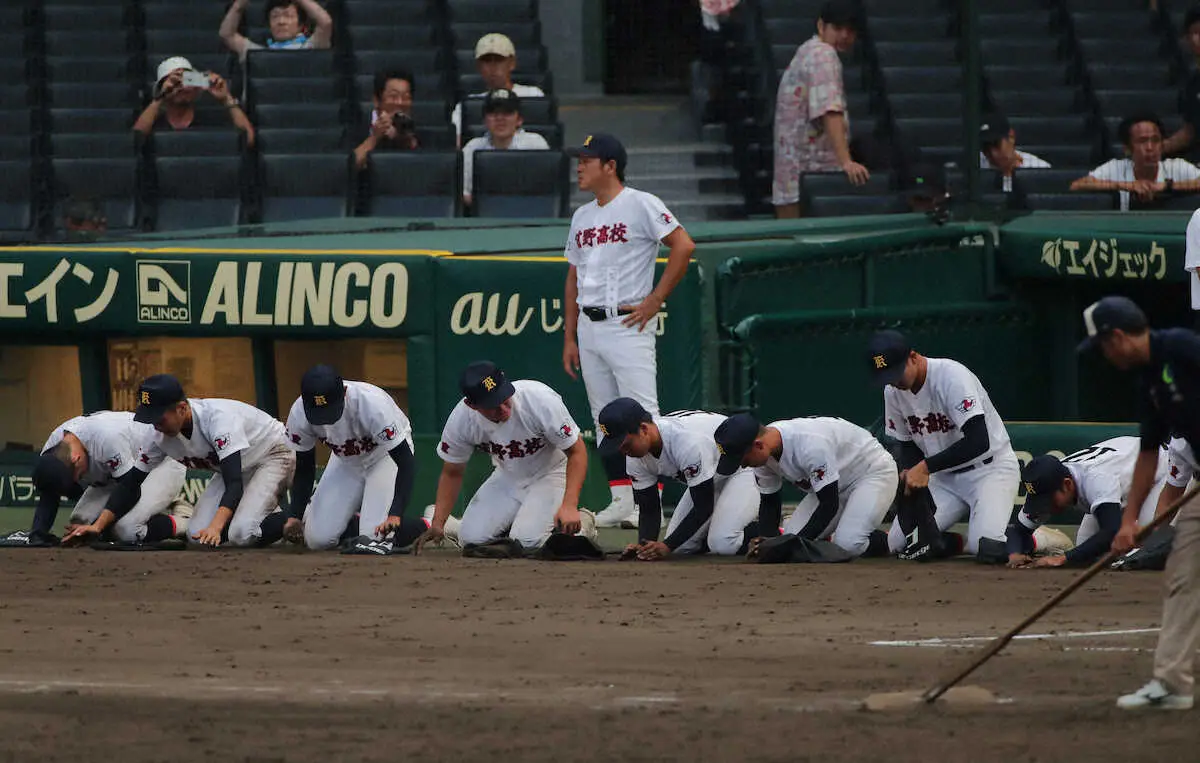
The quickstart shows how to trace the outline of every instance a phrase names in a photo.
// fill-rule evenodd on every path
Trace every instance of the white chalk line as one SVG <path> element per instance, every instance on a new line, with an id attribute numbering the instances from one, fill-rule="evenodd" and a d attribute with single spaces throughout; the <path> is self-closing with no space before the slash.
<path id="1" fill-rule="evenodd" d="M 897 647 L 971 648 L 980 643 L 992 642 L 998 636 L 968 636 L 964 637 L 942 637 L 902 640 L 879 640 L 868 642 L 872 646 Z M 1048 640 L 1115 637 L 1159 633 L 1160 627 L 1148 628 L 1088 631 L 1063 631 L 1046 633 L 1022 634 L 1015 636 L 1013 640 Z"/>

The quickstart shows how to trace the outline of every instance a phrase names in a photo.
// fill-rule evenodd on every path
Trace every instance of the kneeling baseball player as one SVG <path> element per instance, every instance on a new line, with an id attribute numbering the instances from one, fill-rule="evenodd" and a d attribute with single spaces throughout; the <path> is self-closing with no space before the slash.
<path id="1" fill-rule="evenodd" d="M 358 513 L 356 538 L 346 552 L 385 555 L 396 549 L 407 549 L 428 527 L 422 519 L 404 516 L 412 491 L 416 468 L 409 420 L 389 394 L 375 385 L 358 381 L 346 381 L 329 365 L 317 365 L 307 371 L 301 379 L 301 394 L 291 407 L 286 426 L 287 443 L 298 455 L 290 511 L 283 533 L 294 542 L 302 540 L 308 548 L 318 550 L 335 548 Z M 332 455 L 314 494 L 317 440 L 329 447 Z"/>
<path id="2" fill-rule="evenodd" d="M 0 545 L 50 546 L 59 544 L 52 531 L 62 497 L 77 499 L 62 544 L 71 545 L 108 537 L 125 544 L 150 544 L 176 537 L 186 537 L 190 507 L 176 501 L 186 478 L 185 466 L 173 461 L 161 463 L 142 480 L 131 477 L 140 443 L 154 432 L 150 426 L 136 423 L 132 412 L 103 411 L 73 418 L 57 427 L 47 440 L 33 470 L 33 483 L 39 494 L 31 531 L 14 533 L 0 541 Z"/>
<path id="3" fill-rule="evenodd" d="M 542 546 L 553 532 L 596 539 L 595 516 L 577 505 L 587 469 L 587 451 L 576 424 L 559 395 L 547 385 L 533 380 L 508 380 L 501 369 L 489 361 L 471 363 L 460 376 L 460 389 L 464 397 L 448 416 L 437 451 L 443 463 L 430 524 L 421 544 L 446 538 L 461 545 L 465 556 L 500 558 L 518 557 Z M 460 522 L 450 515 L 461 491 L 466 465 L 475 449 L 491 456 L 495 470 L 471 498 Z"/>
<path id="4" fill-rule="evenodd" d="M 679 411 L 655 417 L 633 398 L 617 398 L 602 408 L 597 420 L 603 438 L 598 446 L 601 455 L 624 454 L 639 512 L 639 542 L 626 547 L 624 555 L 648 562 L 672 556 L 709 552 L 720 555 L 743 554 L 749 539 L 757 536 L 757 494 L 752 470 L 735 468 L 729 475 L 718 475 L 719 452 L 713 435 L 727 418 L 719 414 L 700 411 Z M 687 487 L 669 522 L 664 540 L 658 541 L 662 516 L 659 478 L 673 478 Z"/>
<path id="5" fill-rule="evenodd" d="M 1120 526 L 1140 448 L 1140 438 L 1130 436 L 1109 439 L 1060 459 L 1048 454 L 1035 457 L 1023 469 L 1022 478 L 1026 491 L 1025 504 L 1007 528 L 1007 541 L 1010 567 L 1033 567 L 1086 566 L 1108 552 Z M 1084 512 L 1073 548 L 1060 546 L 1057 532 L 1047 536 L 1042 525 L 1055 515 L 1071 507 Z M 1159 457 L 1153 488 L 1139 510 L 1139 526 L 1152 521 L 1168 475 L 1168 459 Z M 1031 556 L 1035 550 L 1039 552 L 1052 551 L 1035 559 Z"/>
<path id="6" fill-rule="evenodd" d="M 260 409 L 232 399 L 189 399 L 175 376 L 160 374 L 145 379 L 139 387 L 135 421 L 153 424 L 154 431 L 143 443 L 135 463 L 134 478 L 142 480 L 168 457 L 190 468 L 216 472 L 197 502 L 191 522 L 191 542 L 215 547 L 224 543 L 238 547 L 267 546 L 281 538 L 286 514 L 278 509 L 279 501 L 291 484 L 296 462 L 295 454 L 288 448 L 282 423 Z"/>
<path id="7" fill-rule="evenodd" d="M 759 493 L 758 526 L 764 538 L 777 536 L 782 509 L 782 487 L 785 479 L 807 494 L 782 528 L 783 532 L 811 540 L 828 539 L 853 556 L 886 556 L 889 552 L 886 534 L 879 527 L 897 492 L 898 472 L 894 459 L 868 431 L 842 419 L 831 417 L 800 418 L 778 421 L 763 426 L 748 412 L 730 417 L 716 430 L 715 440 L 722 453 L 717 473 L 730 474 L 741 467 L 753 467 Z"/>

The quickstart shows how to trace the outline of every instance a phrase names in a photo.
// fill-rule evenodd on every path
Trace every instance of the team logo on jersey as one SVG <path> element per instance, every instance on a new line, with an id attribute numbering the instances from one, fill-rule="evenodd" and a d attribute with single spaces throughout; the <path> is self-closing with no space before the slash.
<path id="1" fill-rule="evenodd" d="M 144 464 L 149 464 L 150 460 L 149 455 L 143 452 L 139 454 L 140 461 Z"/>
<path id="2" fill-rule="evenodd" d="M 888 422 L 888 429 L 895 431 L 897 427 L 896 426 L 895 421 L 889 417 Z"/>
<path id="3" fill-rule="evenodd" d="M 1025 483 L 1025 488 L 1028 495 L 1036 495 L 1037 493 L 1034 486 L 1031 482 L 1027 481 Z"/>
<path id="4" fill-rule="evenodd" d="M 387 426 L 377 435 L 382 439 L 389 441 L 396 439 L 397 434 L 397 429 L 393 426 Z"/>
<path id="5" fill-rule="evenodd" d="M 443 453 L 449 453 L 450 447 L 447 442 L 443 441 L 440 445 L 440 447 Z"/>
<path id="6" fill-rule="evenodd" d="M 669 224 L 672 222 L 672 218 L 670 214 L 664 212 L 658 216 L 658 220 L 664 224 Z"/>
<path id="7" fill-rule="evenodd" d="M 137 318 L 139 323 L 190 323 L 190 263 L 186 261 L 168 260 L 139 260 L 136 265 L 138 287 L 137 294 Z"/>
<path id="8" fill-rule="evenodd" d="M 682 472 L 687 479 L 693 479 L 700 473 L 701 467 L 700 463 L 696 463 L 688 466 L 683 469 Z"/>
<path id="9" fill-rule="evenodd" d="M 586 248 L 613 243 L 629 243 L 629 226 L 621 221 L 610 226 L 606 225 L 581 229 L 575 232 L 575 243 L 578 248 Z"/>
<path id="10" fill-rule="evenodd" d="M 1171 465 L 1170 470 L 1170 476 L 1173 478 L 1177 478 L 1179 475 L 1179 467 L 1176 465 Z"/>
<path id="11" fill-rule="evenodd" d="M 230 443 L 230 434 L 224 434 L 213 439 L 213 443 L 218 451 L 224 450 Z"/>
<path id="12" fill-rule="evenodd" d="M 296 444 L 300 444 L 302 439 L 300 435 L 288 432 L 287 434 L 292 443 Z"/>
<path id="13" fill-rule="evenodd" d="M 812 473 L 813 477 L 818 481 L 823 480 L 827 471 L 827 465 L 822 465 L 813 470 Z"/>
<path id="14" fill-rule="evenodd" d="M 121 464 L 121 460 L 119 456 L 114 456 L 106 461 L 105 465 L 109 471 L 115 471 Z"/>
<path id="15" fill-rule="evenodd" d="M 966 397 L 956 407 L 957 410 L 962 413 L 968 413 L 976 407 L 977 403 L 975 397 Z"/>
<path id="16" fill-rule="evenodd" d="M 567 438 L 571 436 L 573 431 L 572 427 L 568 424 L 563 424 L 559 429 L 560 434 L 563 438 Z"/>

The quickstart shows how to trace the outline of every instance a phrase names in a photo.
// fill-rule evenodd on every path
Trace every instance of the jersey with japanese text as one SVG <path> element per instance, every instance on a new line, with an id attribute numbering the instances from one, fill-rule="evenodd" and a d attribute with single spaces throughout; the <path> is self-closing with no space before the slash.
<path id="1" fill-rule="evenodd" d="M 779 431 L 783 442 L 780 459 L 770 458 L 766 464 L 755 469 L 756 480 L 761 494 L 772 494 L 780 491 L 785 480 L 805 492 L 814 493 L 835 482 L 842 488 L 852 484 L 868 471 L 877 456 L 887 454 L 869 431 L 843 419 L 832 417 L 812 417 L 777 421 L 766 425 Z"/>
<path id="2" fill-rule="evenodd" d="M 678 411 L 653 418 L 659 430 L 662 442 L 662 453 L 657 457 L 650 453 L 641 458 L 627 458 L 627 470 L 635 490 L 656 486 L 660 477 L 674 479 L 690 488 L 714 478 L 720 455 L 715 439 L 715 430 L 727 419 L 724 415 L 700 411 Z"/>
<path id="3" fill-rule="evenodd" d="M 155 430 L 142 443 L 136 464 L 137 468 L 147 472 L 168 457 L 183 463 L 189 469 L 218 471 L 221 460 L 235 453 L 241 453 L 241 464 L 244 470 L 256 467 L 271 449 L 286 442 L 283 424 L 266 412 L 240 401 L 211 398 L 206 399 L 188 398 L 192 414 L 192 430 L 189 437 L 182 433 L 171 438 Z"/>
<path id="4" fill-rule="evenodd" d="M 44 444 L 41 452 L 45 453 L 57 446 L 68 432 L 76 436 L 82 444 L 88 455 L 88 468 L 78 482 L 86 486 L 104 486 L 121 477 L 132 468 L 141 442 L 154 431 L 152 425 L 135 423 L 132 412 L 99 411 L 88 415 L 75 417 L 65 422 L 55 429 Z"/>
<path id="5" fill-rule="evenodd" d="M 302 398 L 297 398 L 290 410 L 286 427 L 288 446 L 297 451 L 310 451 L 318 441 L 329 448 L 334 457 L 350 460 L 365 467 L 374 464 L 402 442 L 408 442 L 411 450 L 411 425 L 407 417 L 390 395 L 382 389 L 369 383 L 357 381 L 345 381 L 345 402 L 341 418 L 332 425 L 315 425 L 310 423 L 305 414 Z"/>

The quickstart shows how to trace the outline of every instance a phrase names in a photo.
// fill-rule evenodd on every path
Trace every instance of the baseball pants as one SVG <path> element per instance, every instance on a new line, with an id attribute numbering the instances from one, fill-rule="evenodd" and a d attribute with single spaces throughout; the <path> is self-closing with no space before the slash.
<path id="1" fill-rule="evenodd" d="M 1007 526 L 1012 514 L 1020 479 L 1020 465 L 1014 453 L 1010 450 L 996 455 L 992 463 L 978 466 L 963 473 L 939 472 L 930 476 L 929 487 L 936 506 L 935 520 L 940 530 L 945 531 L 966 518 L 969 524 L 964 551 L 970 554 L 977 554 L 980 538 L 988 538 L 1004 544 Z M 893 522 L 889 535 L 889 549 L 894 553 L 904 550 L 906 541 L 898 522 Z"/>
<path id="2" fill-rule="evenodd" d="M 744 528 L 758 518 L 759 494 L 752 469 L 740 469 L 728 477 L 717 477 L 715 483 L 715 504 L 712 517 L 689 539 L 674 550 L 675 554 L 694 554 L 701 551 L 706 540 L 709 553 L 720 555 L 736 555 L 744 544 Z M 694 507 L 689 490 L 684 494 L 671 517 L 664 537 L 670 536 Z"/>
<path id="3" fill-rule="evenodd" d="M 367 466 L 335 456 L 331 456 L 304 517 L 304 534 L 306 546 L 317 551 L 336 547 L 342 534 L 355 515 L 359 514 L 359 534 L 375 537 L 374 529 L 386 520 L 393 501 L 396 476 L 398 467 L 391 457 L 385 454 Z"/>
<path id="4" fill-rule="evenodd" d="M 296 455 L 286 445 L 279 443 L 271 448 L 262 461 L 252 469 L 243 470 L 244 487 L 243 496 L 228 526 L 228 544 L 237 547 L 246 547 L 255 545 L 261 536 L 260 525 L 264 519 L 278 508 L 280 498 L 291 485 L 296 463 Z M 198 500 L 189 527 L 190 532 L 198 532 L 209 526 L 220 507 L 219 503 L 225 489 L 223 477 L 217 471 Z M 188 534 L 190 543 L 199 543 Z"/>
<path id="5" fill-rule="evenodd" d="M 634 327 L 625 327 L 620 320 L 625 316 L 610 317 L 603 321 L 594 321 L 581 313 L 578 320 L 577 337 L 580 353 L 580 364 L 593 420 L 597 419 L 599 412 L 606 404 L 619 397 L 631 397 L 653 415 L 658 415 L 656 368 L 656 337 L 659 320 L 654 318 L 641 333 Z"/>
<path id="6" fill-rule="evenodd" d="M 1146 500 L 1142 505 L 1139 511 L 1138 522 L 1139 527 L 1144 526 L 1153 520 L 1155 516 L 1159 497 L 1165 485 L 1169 464 L 1167 459 L 1160 457 L 1155 482 Z M 1097 532 L 1100 527 L 1094 515 L 1087 513 L 1082 519 L 1076 534 L 1075 545 L 1081 544 Z"/>
<path id="7" fill-rule="evenodd" d="M 880 446 L 865 457 L 869 460 L 863 474 L 851 482 L 839 485 L 839 510 L 828 526 L 821 531 L 817 538 L 827 538 L 846 551 L 857 556 L 866 552 L 871 533 L 879 527 L 896 496 L 898 481 L 898 470 L 893 457 Z M 782 527 L 785 533 L 799 533 L 806 525 L 819 505 L 817 494 L 808 494 Z"/>
<path id="8" fill-rule="evenodd" d="M 498 469 L 481 485 L 468 504 L 462 517 L 459 532 L 460 542 L 465 545 L 480 545 L 506 537 L 517 540 L 526 549 L 538 549 L 553 532 L 554 519 L 565 494 L 566 468 L 564 464 L 532 479 L 520 482 Z"/>
<path id="9" fill-rule="evenodd" d="M 167 510 L 180 494 L 186 479 L 186 467 L 181 463 L 172 459 L 166 459 L 148 473 L 142 484 L 140 498 L 133 508 L 112 526 L 112 533 L 117 540 L 128 543 L 136 543 L 144 540 L 147 529 L 147 523 L 151 517 Z M 105 508 L 116 487 L 115 483 L 108 486 L 87 488 L 72 510 L 71 522 L 75 524 L 90 524 L 95 522 Z"/>
<path id="10" fill-rule="evenodd" d="M 1154 676 L 1177 694 L 1192 696 L 1194 683 L 1193 670 L 1196 649 L 1200 642 L 1200 497 L 1195 497 L 1182 506 L 1177 516 L 1173 544 L 1164 573 L 1164 595 L 1162 625 L 1154 660 Z"/>

